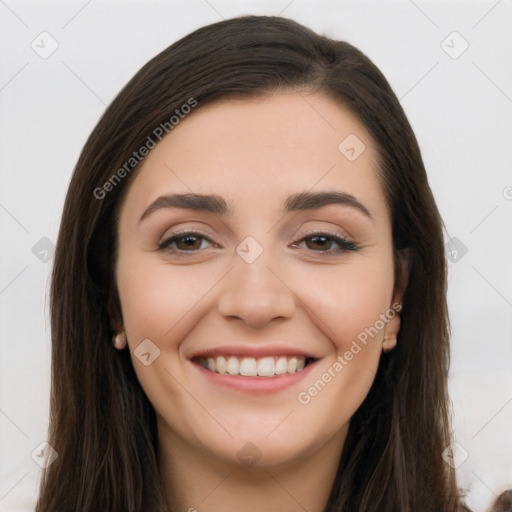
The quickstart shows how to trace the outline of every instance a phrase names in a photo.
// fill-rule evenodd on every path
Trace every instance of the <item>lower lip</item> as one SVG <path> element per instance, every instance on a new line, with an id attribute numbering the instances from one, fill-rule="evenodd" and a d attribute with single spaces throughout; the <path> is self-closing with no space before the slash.
<path id="1" fill-rule="evenodd" d="M 310 374 L 317 361 L 308 364 L 302 371 L 291 374 L 276 375 L 271 377 L 249 377 L 238 375 L 220 374 L 209 370 L 196 363 L 192 363 L 194 367 L 212 383 L 221 386 L 245 393 L 256 394 L 271 394 L 291 387 L 297 384 L 304 378 Z"/>

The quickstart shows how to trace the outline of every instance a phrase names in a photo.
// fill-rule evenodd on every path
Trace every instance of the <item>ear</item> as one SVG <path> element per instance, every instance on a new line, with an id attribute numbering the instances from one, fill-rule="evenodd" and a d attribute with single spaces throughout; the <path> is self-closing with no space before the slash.
<path id="1" fill-rule="evenodd" d="M 403 296 L 408 282 L 412 255 L 410 249 L 395 250 L 395 281 L 392 301 L 389 309 L 395 312 L 386 325 L 384 332 L 383 351 L 388 352 L 396 346 L 398 333 L 400 328 L 400 313 L 403 303 Z"/>
<path id="2" fill-rule="evenodd" d="M 107 306 L 107 312 L 110 320 L 110 324 L 112 331 L 116 334 L 123 332 L 124 329 L 122 315 L 117 291 L 117 287 L 114 279 L 112 278 L 111 280 L 108 299 Z"/>

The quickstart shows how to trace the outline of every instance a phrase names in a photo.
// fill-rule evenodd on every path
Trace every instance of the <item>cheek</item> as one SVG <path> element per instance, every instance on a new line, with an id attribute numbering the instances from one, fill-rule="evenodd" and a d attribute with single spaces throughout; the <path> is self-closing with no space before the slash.
<path id="1" fill-rule="evenodd" d="M 211 263 L 175 266 L 165 263 L 147 255 L 141 254 L 119 259 L 117 267 L 117 280 L 125 330 L 132 345 L 146 338 L 158 340 L 166 339 L 168 344 L 177 345 L 186 334 L 191 319 L 205 313 L 204 307 L 212 308 L 211 298 L 215 296 L 214 288 L 225 273 L 226 265 Z M 334 345 L 337 352 L 344 352 L 361 333 L 375 325 L 380 315 L 386 312 L 390 304 L 393 286 L 393 270 L 392 257 L 380 253 L 378 258 L 359 258 L 352 263 L 331 265 L 304 263 L 293 263 L 280 268 L 283 279 L 298 299 L 297 308 L 303 303 L 307 315 Z"/>
<path id="2" fill-rule="evenodd" d="M 332 434 L 342 425 L 347 423 L 366 397 L 373 383 L 382 351 L 382 341 L 386 324 L 380 319 L 390 308 L 394 283 L 393 262 L 390 249 L 389 256 L 382 252 L 378 258 L 358 261 L 352 265 L 340 266 L 334 271 L 318 272 L 314 275 L 303 274 L 300 278 L 304 298 L 309 289 L 307 305 L 316 324 L 331 344 L 330 354 L 322 361 L 315 375 L 305 381 L 297 400 L 306 411 L 317 419 L 323 435 Z M 335 420 L 332 411 L 337 411 Z"/>
<path id="3" fill-rule="evenodd" d="M 146 338 L 157 340 L 167 339 L 172 346 L 178 343 L 184 327 L 187 323 L 187 315 L 193 315 L 201 299 L 216 283 L 215 274 L 208 266 L 194 265 L 173 267 L 147 255 L 141 255 L 119 260 L 117 268 L 117 280 L 124 325 L 129 341 L 132 346 Z"/>
<path id="4" fill-rule="evenodd" d="M 338 353 L 348 350 L 353 340 L 364 338 L 364 333 L 370 329 L 375 339 L 382 340 L 384 331 L 380 315 L 385 314 L 390 306 L 394 281 L 391 250 L 390 255 L 380 254 L 379 258 L 360 260 L 356 263 L 322 268 L 312 272 L 304 272 L 296 277 L 296 289 L 300 290 L 305 303 L 312 313 L 311 318 L 316 319 L 316 325 L 333 344 Z M 377 328 L 378 334 L 371 328 Z"/>

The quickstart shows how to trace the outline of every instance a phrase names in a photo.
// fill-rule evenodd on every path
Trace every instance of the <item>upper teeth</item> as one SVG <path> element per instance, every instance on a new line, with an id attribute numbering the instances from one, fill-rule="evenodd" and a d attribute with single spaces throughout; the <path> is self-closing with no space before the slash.
<path id="1" fill-rule="evenodd" d="M 299 356 L 288 357 L 284 356 L 276 357 L 271 356 L 257 359 L 252 357 L 247 357 L 239 358 L 235 356 L 229 356 L 227 357 L 219 355 L 220 356 L 199 359 L 199 364 L 213 372 L 224 374 L 248 376 L 267 376 L 280 375 L 288 373 L 292 374 L 301 371 L 305 366 L 305 357 Z"/>

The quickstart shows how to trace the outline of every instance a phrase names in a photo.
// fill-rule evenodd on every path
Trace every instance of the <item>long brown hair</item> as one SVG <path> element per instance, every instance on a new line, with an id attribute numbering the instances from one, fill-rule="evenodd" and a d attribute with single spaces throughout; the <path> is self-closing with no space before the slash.
<path id="1" fill-rule="evenodd" d="M 125 167 L 132 154 L 147 142 L 152 133 L 192 98 L 201 107 L 224 98 L 247 97 L 287 90 L 319 90 L 350 108 L 364 124 L 378 147 L 381 184 L 391 213 L 393 242 L 398 269 L 400 250 L 408 248 L 411 256 L 410 274 L 404 297 L 397 348 L 382 356 L 375 380 L 368 396 L 352 418 L 326 512 L 420 512 L 465 510 L 452 467 L 442 457 L 452 438 L 447 380 L 449 364 L 449 325 L 446 298 L 447 284 L 442 222 L 431 191 L 416 138 L 400 104 L 383 74 L 363 53 L 350 44 L 324 37 L 287 18 L 245 15 L 200 28 L 164 50 L 142 67 L 111 103 L 86 142 L 71 180 L 65 203 L 55 256 L 51 287 L 52 379 L 49 442 L 59 456 L 44 472 L 36 512 L 76 511 L 162 511 L 166 509 L 158 468 L 158 452 L 155 413 L 138 382 L 127 350 L 117 353 L 111 341 L 120 312 L 114 276 L 119 205 L 139 166 Z M 114 180 L 114 173 L 124 166 L 126 173 Z"/>

